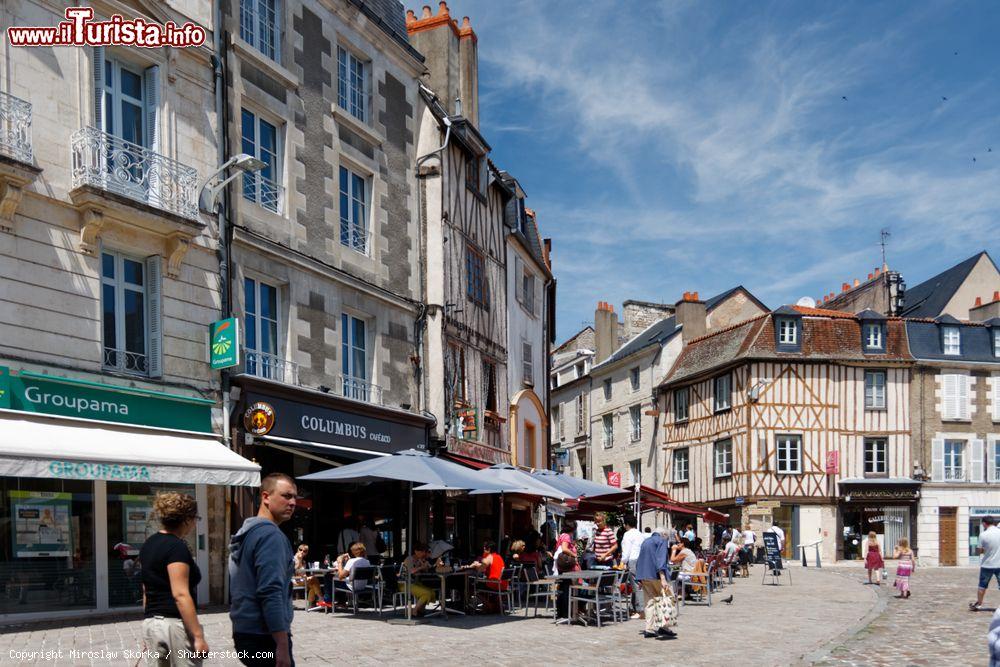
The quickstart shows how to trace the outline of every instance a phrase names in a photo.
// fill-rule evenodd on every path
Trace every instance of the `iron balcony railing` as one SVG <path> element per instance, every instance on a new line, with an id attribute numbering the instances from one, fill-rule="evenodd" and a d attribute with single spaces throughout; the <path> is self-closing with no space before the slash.
<path id="1" fill-rule="evenodd" d="M 244 369 L 247 374 L 288 384 L 298 384 L 299 372 L 299 367 L 296 363 L 276 356 L 272 354 L 251 349 L 244 348 Z"/>
<path id="2" fill-rule="evenodd" d="M 117 371 L 123 373 L 145 376 L 149 374 L 147 356 L 143 354 L 122 349 L 105 347 L 103 357 L 103 365 L 105 369 Z"/>
<path id="3" fill-rule="evenodd" d="M 74 133 L 71 140 L 73 160 L 73 187 L 91 186 L 112 192 L 186 218 L 196 220 L 198 216 L 197 170 L 147 148 L 88 126 Z"/>
<path id="4" fill-rule="evenodd" d="M 32 105 L 28 102 L 10 94 L 0 92 L 0 153 L 25 163 L 31 163 L 33 158 L 31 129 L 32 119 Z"/>
<path id="5" fill-rule="evenodd" d="M 279 214 L 282 212 L 284 197 L 284 188 L 273 181 L 264 177 L 258 172 L 246 172 L 243 178 L 243 193 L 244 199 L 255 203 L 263 208 Z"/>
<path id="6" fill-rule="evenodd" d="M 338 383 L 343 397 L 379 405 L 383 405 L 382 388 L 363 379 L 349 376 L 341 376 L 340 380 Z"/>
<path id="7" fill-rule="evenodd" d="M 341 243 L 355 251 L 364 255 L 369 255 L 369 233 L 367 229 L 353 223 L 341 220 Z"/>

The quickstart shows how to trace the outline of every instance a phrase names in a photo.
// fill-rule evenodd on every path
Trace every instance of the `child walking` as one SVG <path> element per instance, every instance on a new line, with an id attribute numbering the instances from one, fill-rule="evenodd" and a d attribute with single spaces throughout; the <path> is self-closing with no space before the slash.
<path id="1" fill-rule="evenodd" d="M 894 551 L 893 558 L 898 560 L 894 587 L 900 591 L 896 598 L 910 598 L 910 590 L 909 579 L 915 567 L 914 557 L 907 538 L 901 538 L 898 543 Z"/>
<path id="2" fill-rule="evenodd" d="M 874 531 L 870 531 L 868 537 L 865 564 L 868 574 L 868 583 L 871 584 L 881 585 L 881 572 L 884 567 L 884 562 L 880 546 L 877 539 L 877 535 Z M 875 581 L 872 580 L 873 570 L 875 574 Z"/>

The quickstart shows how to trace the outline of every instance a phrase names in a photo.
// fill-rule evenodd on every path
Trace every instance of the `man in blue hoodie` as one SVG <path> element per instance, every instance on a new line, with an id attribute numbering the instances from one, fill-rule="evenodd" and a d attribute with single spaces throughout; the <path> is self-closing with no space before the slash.
<path id="1" fill-rule="evenodd" d="M 241 662 L 249 667 L 268 666 L 293 667 L 290 629 L 293 613 L 291 586 L 294 569 L 291 544 L 278 527 L 293 516 L 296 506 L 297 488 L 293 479 L 284 473 L 271 473 L 261 481 L 261 503 L 258 515 L 247 519 L 231 540 L 229 566 L 231 601 L 230 617 L 232 622 L 235 647 L 241 654 Z M 272 657 L 262 659 L 254 656 L 261 653 Z"/>

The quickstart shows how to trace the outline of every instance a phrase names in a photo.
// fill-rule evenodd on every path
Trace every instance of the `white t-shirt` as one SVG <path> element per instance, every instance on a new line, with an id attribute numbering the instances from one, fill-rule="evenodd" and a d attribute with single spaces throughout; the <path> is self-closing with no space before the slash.
<path id="1" fill-rule="evenodd" d="M 646 536 L 636 528 L 631 528 L 624 533 L 621 543 L 621 558 L 622 562 L 626 563 L 638 560 L 641 545 Z"/>
<path id="2" fill-rule="evenodd" d="M 370 562 L 364 557 L 352 557 L 346 561 L 343 570 L 350 573 L 354 567 L 371 567 Z M 367 580 L 361 579 L 354 579 L 353 584 L 349 573 L 346 582 L 348 587 L 352 590 L 359 590 L 364 589 L 367 585 Z"/>
<path id="3" fill-rule="evenodd" d="M 753 547 L 756 538 L 754 532 L 748 529 L 743 532 L 744 538 L 744 545 L 746 546 Z"/>
<path id="4" fill-rule="evenodd" d="M 785 537 L 784 531 L 777 524 L 770 526 L 769 531 L 776 534 L 778 536 L 779 544 L 779 549 L 782 549 L 784 545 Z"/>
<path id="5" fill-rule="evenodd" d="M 979 546 L 984 550 L 980 561 L 980 567 L 987 568 L 1000 568 L 1000 528 L 994 525 L 981 532 L 979 539 Z"/>

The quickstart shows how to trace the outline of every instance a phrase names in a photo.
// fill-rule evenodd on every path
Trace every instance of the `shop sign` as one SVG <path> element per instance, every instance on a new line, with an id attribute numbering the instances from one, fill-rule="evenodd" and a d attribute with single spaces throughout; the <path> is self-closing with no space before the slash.
<path id="1" fill-rule="evenodd" d="M 970 509 L 970 516 L 987 516 L 1000 517 L 1000 507 L 974 507 Z"/>
<path id="2" fill-rule="evenodd" d="M 767 566 L 769 570 L 783 570 L 783 565 L 778 536 L 775 532 L 763 532 L 762 537 L 765 548 Z"/>
<path id="3" fill-rule="evenodd" d="M 607 476 L 607 485 L 619 488 L 621 487 L 621 473 L 616 471 L 608 471 Z"/>
<path id="4" fill-rule="evenodd" d="M 213 322 L 210 326 L 210 361 L 212 370 L 218 370 L 232 367 L 239 364 L 239 352 L 240 346 L 239 325 L 237 317 L 233 317 Z"/>
<path id="5" fill-rule="evenodd" d="M 13 376 L 7 367 L 0 366 L 0 408 L 29 412 L 104 421 L 210 433 L 211 429 L 211 408 L 215 401 L 132 388 L 121 387 L 71 378 L 63 378 L 23 371 Z"/>
<path id="6" fill-rule="evenodd" d="M 269 418 L 252 422 L 267 430 L 257 434 L 323 444 L 328 444 L 384 453 L 392 453 L 408 449 L 424 449 L 426 432 L 423 426 L 412 425 L 349 412 L 343 410 L 302 403 L 272 396 L 266 396 L 252 391 L 247 393 L 248 405 L 262 411 L 265 405 L 270 412 Z M 251 434 L 255 431 L 246 424 L 248 412 L 244 412 L 244 425 Z"/>
<path id="7" fill-rule="evenodd" d="M 253 404 L 248 407 L 244 414 L 244 426 L 247 431 L 254 435 L 266 435 L 272 428 L 275 420 L 274 411 L 271 405 L 265 402 L 261 401 Z"/>
<path id="8" fill-rule="evenodd" d="M 774 500 L 760 500 L 755 504 L 760 508 L 773 509 L 780 508 L 782 502 Z"/>
<path id="9" fill-rule="evenodd" d="M 15 490 L 9 492 L 12 517 L 13 550 L 16 558 L 49 557 L 69 557 L 72 552 L 72 535 L 70 524 L 72 494 L 65 493 L 19 491 Z"/>
<path id="10" fill-rule="evenodd" d="M 884 515 L 876 515 L 872 516 L 867 519 L 869 523 L 897 523 L 901 524 L 905 522 L 902 516 L 889 515 L 882 514 Z"/>
<path id="11" fill-rule="evenodd" d="M 146 482 L 151 481 L 151 476 L 149 470 L 146 466 L 141 465 L 72 461 L 51 461 L 48 465 L 48 469 L 52 476 L 56 478 L 91 480 L 131 481 Z"/>
<path id="12" fill-rule="evenodd" d="M 846 502 L 860 502 L 874 500 L 902 500 L 906 501 L 919 499 L 919 490 L 911 488 L 866 488 L 862 489 L 851 489 L 844 492 L 844 498 Z"/>
<path id="13" fill-rule="evenodd" d="M 741 496 L 737 496 L 735 499 L 735 504 L 738 506 L 743 506 L 745 503 L 745 497 Z"/>
<path id="14" fill-rule="evenodd" d="M 825 460 L 825 472 L 828 474 L 839 474 L 839 450 L 833 450 L 828 452 L 827 452 Z"/>

